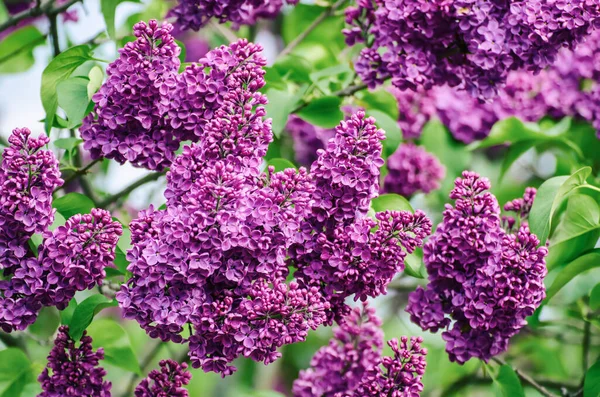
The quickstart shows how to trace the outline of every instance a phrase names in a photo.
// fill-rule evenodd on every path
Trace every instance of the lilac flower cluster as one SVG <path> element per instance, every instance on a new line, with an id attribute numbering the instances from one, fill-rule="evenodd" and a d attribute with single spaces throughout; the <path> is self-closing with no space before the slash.
<path id="1" fill-rule="evenodd" d="M 544 259 L 548 252 L 546 247 L 538 247 L 539 241 L 524 224 L 512 235 L 501 228 L 500 210 L 495 197 L 488 191 L 490 184 L 488 180 L 472 172 L 464 171 L 462 178 L 457 178 L 454 189 L 449 196 L 456 201 L 454 208 L 447 204 L 443 220 L 432 237 L 424 246 L 424 260 L 429 276 L 429 283 L 425 289 L 420 287 L 409 295 L 409 303 L 406 310 L 411 316 L 411 320 L 425 330 L 437 331 L 444 328 L 442 336 L 446 342 L 446 349 L 452 361 L 463 363 L 475 356 L 486 361 L 507 349 L 509 340 L 526 324 L 526 317 L 532 315 L 545 296 L 544 278 L 547 272 Z M 524 199 L 508 204 L 508 209 L 523 213 L 533 200 L 535 192 L 528 189 Z"/>
<path id="2" fill-rule="evenodd" d="M 274 18 L 280 11 L 284 4 L 284 0 L 179 0 L 177 6 L 170 11 L 169 15 L 177 18 L 177 24 L 180 29 L 192 29 L 197 31 L 202 27 L 212 18 L 216 18 L 221 23 L 229 21 L 233 22 L 234 26 L 255 24 L 259 18 Z M 286 0 L 285 3 L 293 5 L 297 4 L 299 0 Z"/>
<path id="3" fill-rule="evenodd" d="M 174 90 L 178 77 L 180 62 L 178 58 L 180 51 L 171 34 L 173 26 L 167 23 L 160 26 L 153 20 L 148 23 L 140 22 L 134 26 L 135 41 L 128 43 L 121 49 L 119 58 L 107 67 L 107 80 L 93 97 L 95 104 L 94 111 L 86 117 L 80 130 L 85 149 L 90 151 L 92 158 L 106 157 L 122 163 L 128 161 L 137 166 L 160 170 L 169 165 L 179 145 L 179 140 L 166 119 L 170 101 L 170 92 Z"/>
<path id="4" fill-rule="evenodd" d="M 84 147 L 89 150 L 93 158 L 104 157 L 114 159 L 122 164 L 127 160 L 135 166 L 156 170 L 161 170 L 171 165 L 175 152 L 183 141 L 198 142 L 208 129 L 220 127 L 211 120 L 227 118 L 231 123 L 230 128 L 234 129 L 236 114 L 230 114 L 234 109 L 243 110 L 245 106 L 255 110 L 257 119 L 265 115 L 262 107 L 266 102 L 266 97 L 258 92 L 265 84 L 263 67 L 267 63 L 260 53 L 262 48 L 243 39 L 235 43 L 212 50 L 197 62 L 187 66 L 182 74 L 178 73 L 180 63 L 177 57 L 180 51 L 171 34 L 173 26 L 165 22 L 161 27 L 154 19 L 147 24 L 142 21 L 134 26 L 136 41 L 129 43 L 120 52 L 120 57 L 107 68 L 108 79 L 93 98 L 96 104 L 93 112 L 85 118 L 81 130 Z"/>
<path id="5" fill-rule="evenodd" d="M 381 322 L 372 308 L 365 307 L 361 310 L 356 307 L 334 331 L 334 338 L 314 355 L 309 369 L 301 371 L 293 386 L 293 396 L 299 397 L 343 396 L 354 397 L 377 396 L 418 397 L 423 389 L 422 378 L 426 365 L 425 357 L 428 351 L 421 347 L 422 338 L 410 338 L 410 345 L 407 337 L 402 337 L 400 342 L 395 339 L 388 342 L 394 353 L 394 357 L 382 357 L 383 334 L 380 328 Z"/>
<path id="6" fill-rule="evenodd" d="M 375 220 L 365 217 L 372 199 L 378 195 L 379 185 L 379 168 L 383 165 L 381 141 L 385 134 L 375 126 L 375 120 L 360 111 L 336 127 L 336 136 L 329 141 L 326 148 L 318 151 L 318 157 L 311 167 L 311 175 L 315 188 L 310 216 L 302 226 L 303 241 L 291 247 L 289 264 L 297 269 L 294 276 L 307 285 L 319 285 L 321 293 L 332 306 L 330 319 L 340 320 L 349 310 L 344 300 L 350 296 L 363 300 L 385 293 L 387 285 L 395 274 L 403 270 L 405 256 L 423 243 L 423 239 L 431 233 L 431 222 L 421 210 L 414 213 L 390 211 L 378 213 Z M 378 225 L 376 232 L 371 230 Z"/>
<path id="7" fill-rule="evenodd" d="M 335 134 L 335 130 L 322 128 L 311 124 L 294 115 L 290 115 L 285 130 L 289 133 L 293 140 L 293 146 L 295 154 L 295 161 L 302 166 L 309 167 L 317 158 L 317 150 L 324 148 L 327 143 Z"/>
<path id="8" fill-rule="evenodd" d="M 266 97 L 249 89 L 252 83 L 231 90 L 222 97 L 222 105 L 205 125 L 197 143 L 185 147 L 167 173 L 166 210 L 144 210 L 131 225 L 133 247 L 128 254 L 132 276 L 116 296 L 125 317 L 137 320 L 150 336 L 188 345 L 192 366 L 229 375 L 236 369 L 229 364 L 237 357 L 243 356 L 269 364 L 280 356 L 276 349 L 282 345 L 304 340 L 308 332 L 348 311 L 343 298 L 353 295 L 360 299 L 381 294 L 394 275 L 403 269 L 403 259 L 430 233 L 431 223 L 422 213 L 386 212 L 378 214 L 376 222 L 365 217 L 371 200 L 377 193 L 383 134 L 362 111 L 342 122 L 326 148 L 320 151 L 309 175 L 305 169 L 276 172 L 270 166 L 267 173 L 261 171 L 262 159 L 272 138 L 270 120 L 263 120 Z M 248 83 L 262 76 L 258 70 L 243 72 Z M 286 282 L 290 266 L 295 267 L 294 280 Z M 186 327 L 190 332 L 189 338 L 182 335 Z"/>
<path id="9" fill-rule="evenodd" d="M 186 363 L 180 364 L 172 360 L 163 360 L 159 362 L 160 370 L 152 370 L 147 377 L 140 382 L 136 388 L 134 393 L 135 397 L 189 397 L 188 391 L 183 386 L 189 384 L 191 378 L 191 374 L 187 369 L 188 367 Z"/>
<path id="10" fill-rule="evenodd" d="M 425 6 L 419 1 L 409 0 L 358 0 L 358 7 L 348 7 L 345 20 L 351 25 L 345 32 L 349 46 L 361 41 L 366 44 L 355 64 L 356 71 L 369 86 L 374 87 L 390 77 L 394 86 L 402 90 L 416 90 L 419 86 L 429 90 L 432 86 L 447 84 L 468 91 L 472 96 L 486 99 L 494 97 L 506 81 L 508 71 L 522 69 L 537 72 L 554 62 L 560 49 L 566 46 L 572 47 L 599 25 L 600 7 L 597 3 L 588 0 L 556 1 L 527 0 L 514 3 L 501 2 L 473 1 L 434 2 Z"/>
<path id="11" fill-rule="evenodd" d="M 48 364 L 38 379 L 42 387 L 42 393 L 37 397 L 55 397 L 59 396 L 80 397 L 110 397 L 111 383 L 103 381 L 106 371 L 98 364 L 104 357 L 103 349 L 99 348 L 95 353 L 93 350 L 91 337 L 87 336 L 85 330 L 78 348 L 76 342 L 70 338 L 67 326 L 61 326 L 51 351 L 48 357 Z"/>
<path id="12" fill-rule="evenodd" d="M 0 171 L 0 182 L 3 194 L 0 198 L 0 260 L 3 270 L 3 278 L 0 282 L 0 328 L 5 332 L 24 329 L 35 321 L 41 308 L 45 306 L 56 306 L 61 309 L 65 307 L 76 292 L 92 288 L 105 277 L 104 267 L 113 262 L 116 243 L 121 232 L 121 226 L 112 220 L 108 211 L 94 209 L 89 215 L 74 215 L 62 226 L 50 232 L 49 227 L 53 223 L 55 211 L 52 207 L 52 191 L 62 184 L 58 162 L 51 151 L 41 149 L 48 141 L 47 137 L 31 138 L 29 129 L 15 129 L 9 139 L 10 146 L 5 149 Z M 35 233 L 42 234 L 44 240 L 36 257 L 29 246 L 30 237 Z"/>
<path id="13" fill-rule="evenodd" d="M 427 152 L 422 148 L 411 143 L 404 143 L 399 146 L 395 153 L 390 156 L 387 161 L 388 173 L 384 180 L 383 192 L 390 193 L 396 193 L 408 197 L 420 191 L 426 193 L 438 189 L 445 175 L 445 169 L 434 155 Z"/>

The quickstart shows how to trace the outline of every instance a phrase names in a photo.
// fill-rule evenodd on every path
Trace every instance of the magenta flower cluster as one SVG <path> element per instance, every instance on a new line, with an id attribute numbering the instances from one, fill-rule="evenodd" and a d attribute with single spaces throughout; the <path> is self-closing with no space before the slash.
<path id="1" fill-rule="evenodd" d="M 545 297 L 544 278 L 547 272 L 544 259 L 548 252 L 546 247 L 538 247 L 539 239 L 529 231 L 526 222 L 513 234 L 507 233 L 502 227 L 500 209 L 495 197 L 489 192 L 490 182 L 473 172 L 464 171 L 462 178 L 458 178 L 449 197 L 456 201 L 454 207 L 447 205 L 442 222 L 424 247 L 424 260 L 429 276 L 429 282 L 426 288 L 420 287 L 410 294 L 407 309 L 412 321 L 423 329 L 433 331 L 444 330 L 442 336 L 446 343 L 446 349 L 452 361 L 463 363 L 473 357 L 486 361 L 507 349 L 509 341 L 526 323 L 526 318 L 532 314 Z M 535 192 L 531 189 L 526 192 L 525 198 L 507 205 L 508 209 L 517 211 L 521 217 L 533 200 Z"/>
<path id="2" fill-rule="evenodd" d="M 243 40 L 213 50 L 200 60 L 187 66 L 183 73 L 178 73 L 180 62 L 178 58 L 180 51 L 171 34 L 173 29 L 171 24 L 165 23 L 160 26 L 154 19 L 147 24 L 142 21 L 134 26 L 135 41 L 127 44 L 120 52 L 120 57 L 107 68 L 107 80 L 93 98 L 95 104 L 94 111 L 84 119 L 81 131 L 85 149 L 90 151 L 92 158 L 106 157 L 122 163 L 128 161 L 135 166 L 159 171 L 170 166 L 175 156 L 175 152 L 183 141 L 197 142 L 206 133 L 205 129 L 210 128 L 211 120 L 220 117 L 218 113 L 228 113 L 237 99 L 251 106 L 263 105 L 267 101 L 258 92 L 265 84 L 263 67 L 267 61 L 260 55 L 261 47 Z M 243 98 L 237 90 L 244 85 Z"/>
<path id="3" fill-rule="evenodd" d="M 346 20 L 351 25 L 345 32 L 349 46 L 361 41 L 366 44 L 355 64 L 355 69 L 366 84 L 373 88 L 389 78 L 394 86 L 402 90 L 416 90 L 419 86 L 429 90 L 432 86 L 447 84 L 465 90 L 475 97 L 492 98 L 505 83 L 508 71 L 521 69 L 538 72 L 555 61 L 559 50 L 566 46 L 572 47 L 599 25 L 600 7 L 596 2 L 587 0 L 559 1 L 528 0 L 516 2 L 496 2 L 467 0 L 430 2 L 425 5 L 419 0 L 358 0 L 358 6 L 347 8 Z"/>
<path id="4" fill-rule="evenodd" d="M 95 353 L 93 350 L 91 337 L 87 336 L 85 330 L 78 347 L 73 339 L 68 335 L 68 326 L 61 326 L 59 330 L 52 349 L 49 354 L 47 367 L 38 378 L 42 388 L 42 393 L 37 397 L 56 397 L 60 396 L 79 397 L 110 397 L 111 383 L 103 381 L 106 371 L 98 364 L 104 357 L 103 349 L 99 348 Z"/>
<path id="5" fill-rule="evenodd" d="M 109 212 L 94 208 L 90 214 L 72 216 L 65 224 L 51 231 L 49 227 L 53 223 L 55 211 L 52 207 L 52 191 L 62 184 L 58 163 L 51 151 L 42 149 L 49 139 L 45 136 L 35 139 L 31 138 L 29 129 L 15 129 L 9 139 L 10 145 L 5 151 L 0 171 L 0 181 L 3 193 L 0 199 L 0 262 L 3 268 L 3 278 L 0 282 L 0 328 L 5 332 L 24 329 L 34 323 L 41 308 L 45 306 L 56 306 L 60 309 L 65 308 L 76 292 L 92 288 L 105 278 L 104 268 L 113 262 L 115 246 L 122 231 L 120 224 L 112 220 Z M 33 251 L 29 246 L 31 237 L 35 233 L 42 234 L 43 243 Z"/>
<path id="6" fill-rule="evenodd" d="M 229 21 L 233 22 L 234 26 L 255 24 L 259 18 L 274 18 L 280 11 L 284 4 L 284 0 L 178 0 L 178 4 L 170 11 L 169 15 L 177 18 L 177 22 L 178 28 L 184 30 L 189 29 L 198 30 L 204 26 L 211 18 L 215 18 L 221 23 Z M 285 0 L 285 3 L 293 5 L 297 4 L 299 0 Z"/>
<path id="7" fill-rule="evenodd" d="M 328 345 L 318 350 L 312 359 L 310 368 L 301 371 L 293 386 L 293 396 L 298 397 L 344 396 L 351 397 L 377 396 L 418 397 L 423 389 L 422 376 L 425 371 L 427 350 L 421 347 L 422 338 L 412 338 L 402 337 L 400 341 L 394 339 L 388 342 L 394 354 L 392 357 L 382 357 L 383 333 L 380 328 L 381 322 L 372 308 L 365 307 L 362 309 L 356 308 L 349 313 L 334 331 L 334 336 Z"/>
<path id="8" fill-rule="evenodd" d="M 139 383 L 134 392 L 135 397 L 189 397 L 188 391 L 183 386 L 189 384 L 191 378 L 191 374 L 187 369 L 188 367 L 186 363 L 180 364 L 173 360 L 163 360 L 159 362 L 160 370 L 153 370 Z"/>
<path id="9" fill-rule="evenodd" d="M 387 161 L 388 173 L 384 179 L 383 192 L 388 193 L 396 193 L 406 197 L 410 197 L 418 192 L 428 193 L 439 188 L 442 181 L 445 175 L 445 169 L 434 155 L 429 153 L 422 148 L 411 143 L 404 143 L 399 146 L 395 153 L 390 156 Z"/>

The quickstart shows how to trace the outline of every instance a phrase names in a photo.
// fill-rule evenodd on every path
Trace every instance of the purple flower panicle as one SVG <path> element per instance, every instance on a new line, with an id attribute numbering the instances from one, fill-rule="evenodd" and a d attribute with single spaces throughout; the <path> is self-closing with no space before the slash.
<path id="1" fill-rule="evenodd" d="M 48 364 L 38 379 L 42 387 L 42 393 L 37 397 L 56 397 L 60 396 L 79 397 L 110 397 L 111 383 L 103 380 L 107 372 L 98 364 L 104 357 L 103 349 L 99 348 L 95 353 L 93 350 L 91 337 L 87 336 L 85 330 L 78 347 L 75 341 L 70 338 L 67 326 L 61 326 L 51 351 L 48 357 Z"/>
<path id="2" fill-rule="evenodd" d="M 159 362 L 160 370 L 153 370 L 139 383 L 134 392 L 135 397 L 188 397 L 189 393 L 183 386 L 189 384 L 192 377 L 191 373 L 187 370 L 188 367 L 186 363 L 180 364 L 172 360 L 163 360 Z"/>

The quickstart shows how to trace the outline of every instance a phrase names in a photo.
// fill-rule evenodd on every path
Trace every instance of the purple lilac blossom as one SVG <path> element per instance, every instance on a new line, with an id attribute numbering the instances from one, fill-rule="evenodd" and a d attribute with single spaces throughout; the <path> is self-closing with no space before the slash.
<path id="1" fill-rule="evenodd" d="M 464 0 L 450 2 L 444 1 L 426 3 L 415 0 L 360 0 L 357 7 L 349 7 L 346 14 L 346 22 L 351 26 L 344 31 L 349 45 L 361 42 L 366 44 L 355 64 L 355 68 L 360 77 L 372 88 L 390 78 L 393 85 L 402 90 L 416 90 L 419 86 L 429 90 L 432 86 L 447 84 L 469 92 L 472 96 L 484 99 L 493 98 L 506 82 L 508 72 L 512 70 L 526 70 L 537 73 L 554 62 L 560 49 L 564 47 L 573 47 L 598 26 L 600 19 L 600 5 L 591 0 L 578 0 L 569 2 L 529 0 L 513 3 Z"/>
<path id="2" fill-rule="evenodd" d="M 328 345 L 318 350 L 312 358 L 310 368 L 300 371 L 299 377 L 294 383 L 292 392 L 295 397 L 333 397 L 337 396 L 352 397 L 377 396 L 418 397 L 423 389 L 422 378 L 426 364 L 425 357 L 427 350 L 421 347 L 422 338 L 411 338 L 409 347 L 408 337 L 402 337 L 400 342 L 395 339 L 388 342 L 394 353 L 394 357 L 382 357 L 383 333 L 380 328 L 382 322 L 375 314 L 374 310 L 365 306 L 362 310 L 358 307 L 351 311 L 334 331 L 334 336 Z"/>
<path id="3" fill-rule="evenodd" d="M 395 193 L 406 197 L 410 197 L 418 192 L 428 193 L 439 188 L 442 181 L 445 175 L 445 169 L 434 155 L 427 152 L 422 148 L 411 143 L 404 143 L 399 146 L 395 153 L 390 156 L 387 161 L 388 173 L 384 180 L 384 185 L 382 191 L 386 193 Z"/>
<path id="4" fill-rule="evenodd" d="M 94 353 L 92 346 L 92 339 L 84 332 L 78 348 L 76 342 L 68 335 L 68 326 L 61 326 L 59 330 L 52 349 L 48 357 L 48 364 L 38 379 L 43 391 L 37 397 L 110 397 L 111 383 L 103 380 L 107 372 L 99 365 L 99 361 L 104 358 L 104 353 L 101 347 Z"/>
<path id="5" fill-rule="evenodd" d="M 317 158 L 317 150 L 324 148 L 327 143 L 335 134 L 335 130 L 322 128 L 311 124 L 294 115 L 290 115 L 287 123 L 285 129 L 291 136 L 293 140 L 293 144 L 296 162 L 302 166 L 309 167 Z"/>
<path id="6" fill-rule="evenodd" d="M 93 97 L 95 105 L 93 112 L 86 117 L 80 130 L 85 149 L 90 151 L 92 158 L 104 157 L 115 160 L 121 164 L 128 161 L 137 166 L 160 171 L 171 163 L 180 141 L 166 119 L 166 115 L 170 102 L 170 93 L 176 86 L 180 62 L 178 56 L 180 51 L 171 34 L 173 26 L 165 22 L 161 27 L 156 20 L 152 20 L 147 24 L 141 21 L 134 26 L 135 41 L 128 43 L 119 51 L 120 57 L 107 67 L 107 80 Z"/>
<path id="7" fill-rule="evenodd" d="M 547 272 L 544 259 L 548 252 L 547 247 L 538 247 L 539 239 L 529 231 L 526 222 L 515 233 L 510 234 L 503 230 L 498 203 L 491 193 L 489 180 L 482 178 L 476 173 L 465 171 L 462 178 L 457 178 L 454 189 L 450 194 L 450 198 L 456 200 L 455 207 L 447 205 L 442 222 L 424 247 L 424 260 L 429 276 L 429 283 L 426 288 L 420 287 L 409 295 L 409 302 L 406 309 L 412 321 L 424 330 L 443 331 L 442 335 L 451 361 L 463 363 L 473 357 L 487 361 L 492 357 L 507 350 L 510 339 L 526 324 L 526 318 L 532 314 L 545 297 L 544 278 Z M 528 190 L 523 201 L 512 202 L 507 208 L 522 213 L 533 199 L 535 191 Z"/>
<path id="8" fill-rule="evenodd" d="M 191 373 L 187 369 L 188 367 L 186 363 L 180 364 L 172 360 L 163 360 L 159 362 L 160 370 L 153 370 L 137 386 L 134 393 L 135 397 L 188 397 L 189 393 L 183 386 L 189 384 L 192 377 Z"/>
<path id="9" fill-rule="evenodd" d="M 255 24 L 259 18 L 274 18 L 280 11 L 284 4 L 284 0 L 178 0 L 178 4 L 170 11 L 169 16 L 177 17 L 177 24 L 179 28 L 184 30 L 191 29 L 196 31 L 208 23 L 211 18 L 215 18 L 221 23 L 229 21 L 233 22 L 234 26 Z M 285 3 L 293 5 L 297 4 L 299 0 L 286 0 Z"/>

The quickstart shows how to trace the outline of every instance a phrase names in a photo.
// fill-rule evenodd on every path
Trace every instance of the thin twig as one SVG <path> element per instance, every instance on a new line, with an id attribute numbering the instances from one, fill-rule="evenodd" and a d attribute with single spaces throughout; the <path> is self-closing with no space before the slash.
<path id="1" fill-rule="evenodd" d="M 108 197 L 99 203 L 99 208 L 105 208 L 132 192 L 132 191 L 145 184 L 157 180 L 165 174 L 164 172 L 156 172 L 147 175 L 128 186 L 119 192 Z"/>
<path id="2" fill-rule="evenodd" d="M 534 388 L 544 396 L 547 397 L 556 397 L 556 395 L 548 391 L 545 387 L 540 384 L 530 376 L 518 369 L 513 368 L 518 377 L 524 382 L 528 384 Z M 491 359 L 501 365 L 508 365 L 505 361 L 499 358 L 495 357 Z"/>
<path id="3" fill-rule="evenodd" d="M 37 3 L 35 7 L 25 10 L 17 14 L 0 24 L 0 32 L 4 31 L 11 27 L 16 26 L 22 21 L 29 18 L 33 18 L 45 15 L 54 15 L 59 14 L 67 10 L 70 6 L 83 0 L 69 0 L 65 3 L 57 7 L 53 7 L 54 0 L 50 0 L 42 4 L 41 2 Z"/>
<path id="4" fill-rule="evenodd" d="M 61 51 L 60 49 L 60 45 L 57 24 L 57 14 L 52 14 L 48 16 L 50 23 L 50 33 L 49 33 L 52 43 L 53 53 L 53 57 L 55 57 L 59 55 Z"/>
<path id="5" fill-rule="evenodd" d="M 64 180 L 64 184 L 60 187 L 54 190 L 54 193 L 60 190 L 66 186 L 76 178 L 81 175 L 83 175 L 87 173 L 87 171 L 102 160 L 101 158 L 98 158 L 89 163 L 84 167 L 77 170 L 73 172 L 74 173 Z"/>
<path id="6" fill-rule="evenodd" d="M 326 19 L 333 14 L 336 10 L 344 4 L 346 0 L 338 0 L 319 15 L 308 27 L 286 46 L 281 52 L 278 56 L 278 58 L 282 58 L 289 54 L 313 31 Z"/>

